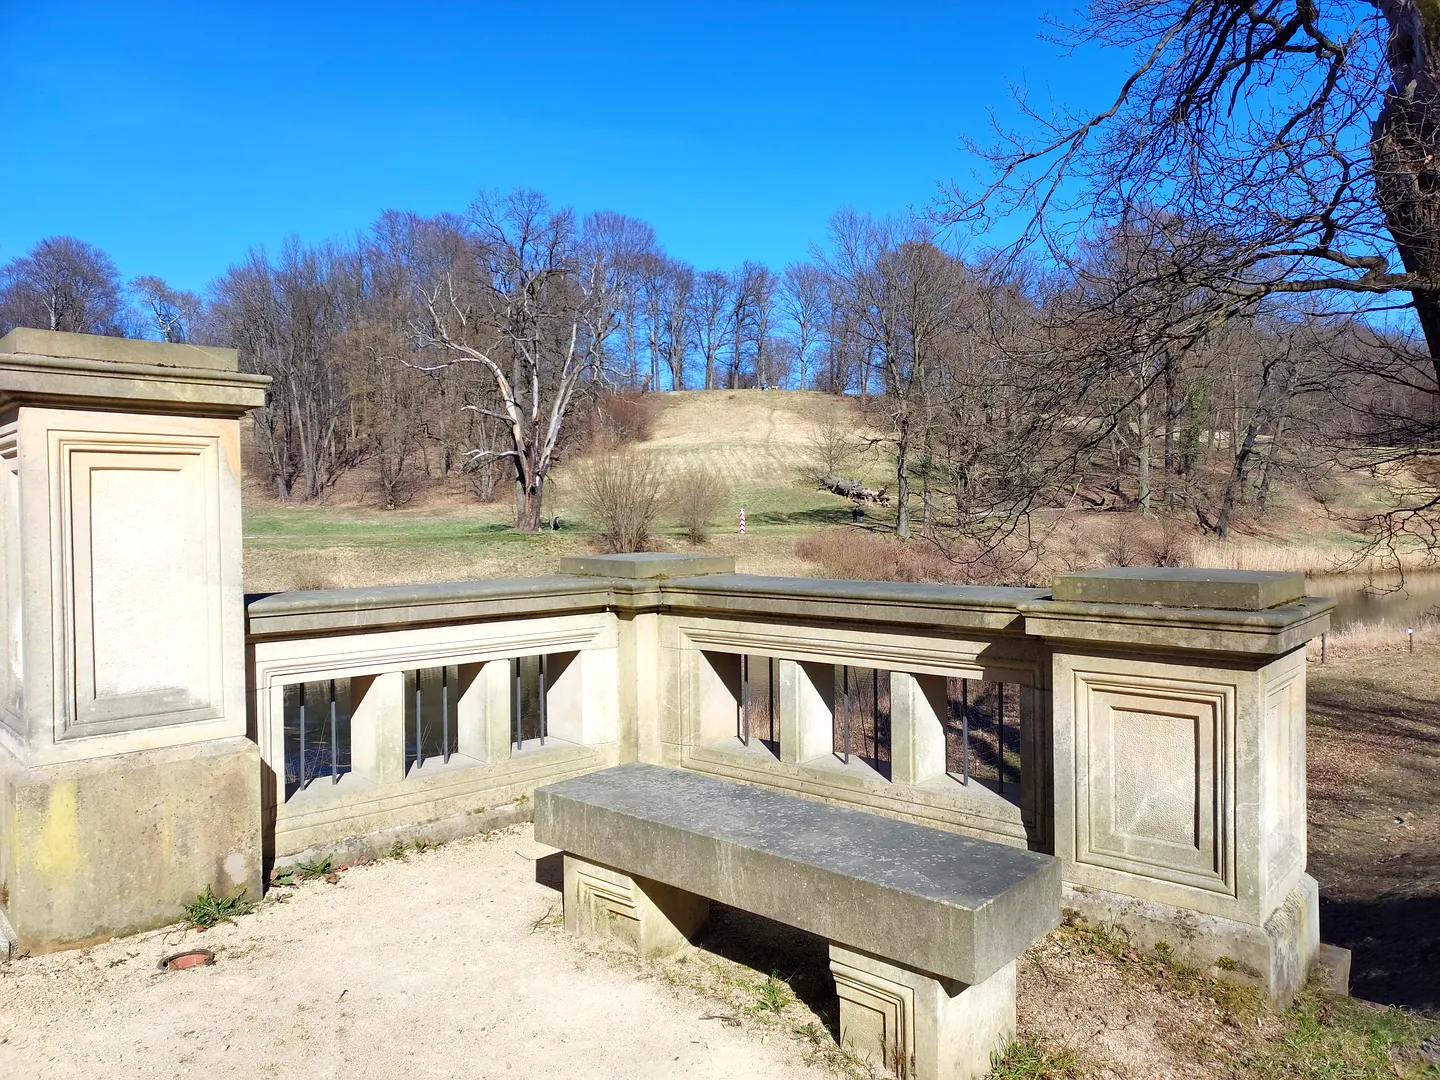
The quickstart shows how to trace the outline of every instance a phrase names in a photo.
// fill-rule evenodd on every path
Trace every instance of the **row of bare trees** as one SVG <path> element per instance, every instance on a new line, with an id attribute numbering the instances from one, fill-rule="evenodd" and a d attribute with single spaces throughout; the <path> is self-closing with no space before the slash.
<path id="1" fill-rule="evenodd" d="M 117 336 L 155 336 L 167 341 L 185 341 L 203 306 L 200 296 L 170 287 L 160 277 L 144 276 L 125 283 L 111 258 L 97 247 L 71 237 L 59 236 L 42 240 L 25 255 L 0 266 L 0 336 L 16 327 Z"/>
<path id="2" fill-rule="evenodd" d="M 1222 537 L 1247 506 L 1263 512 L 1280 477 L 1323 490 L 1327 469 L 1379 462 L 1376 451 L 1408 439 L 1416 408 L 1433 408 L 1426 369 L 1398 338 L 1350 316 L 1302 309 L 1277 294 L 1238 305 L 1218 295 L 1210 268 L 1225 251 L 1225 234 L 1165 209 L 1138 207 L 1085 233 L 1063 264 L 960 258 L 923 218 L 881 219 L 839 212 L 813 259 L 776 274 L 758 263 L 700 275 L 661 253 L 647 224 L 613 213 L 579 216 L 529 191 L 482 195 L 461 215 L 386 214 L 352 244 L 285 244 L 276 257 L 256 250 L 214 282 L 206 303 L 147 277 L 127 287 L 148 315 L 148 335 L 235 345 L 246 367 L 274 377 L 268 405 L 256 414 L 257 442 L 278 499 L 318 497 L 363 461 L 385 507 L 400 505 L 421 476 L 465 475 L 487 500 L 512 480 L 519 528 L 541 527 L 547 478 L 556 462 L 597 430 L 591 419 L 617 391 L 676 386 L 808 385 L 860 398 L 891 467 L 899 536 L 921 532 L 960 559 L 989 557 L 1030 528 L 1036 508 L 1072 505 L 1179 512 Z M 125 287 L 101 252 L 58 239 L 4 269 L 0 306 L 10 323 L 122 333 Z M 45 271 L 46 261 L 73 264 L 66 274 Z"/>
<path id="3" fill-rule="evenodd" d="M 1323 313 L 1274 295 L 1240 308 L 1216 298 L 1206 276 L 1218 239 L 1177 214 L 1151 209 L 1090 232 L 1065 265 L 1041 271 L 1008 257 L 966 262 L 943 249 L 925 220 L 879 220 L 847 212 L 834 217 L 822 267 L 828 294 L 824 355 L 840 355 L 857 371 L 875 371 L 879 385 L 866 404 L 871 426 L 891 465 L 899 536 L 919 530 L 961 560 L 1025 557 L 1036 509 L 1064 506 L 1179 514 L 1199 528 L 1225 538 L 1240 515 L 1265 513 L 1281 478 L 1326 497 L 1337 469 L 1380 468 L 1410 445 L 1436 403 L 1425 362 L 1404 339 L 1346 313 Z"/>

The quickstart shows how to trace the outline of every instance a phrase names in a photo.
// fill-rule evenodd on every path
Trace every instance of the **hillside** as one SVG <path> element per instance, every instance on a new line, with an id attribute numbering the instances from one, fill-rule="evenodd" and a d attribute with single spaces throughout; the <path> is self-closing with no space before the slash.
<path id="1" fill-rule="evenodd" d="M 461 477 L 421 482 L 408 504 L 392 512 L 380 509 L 372 470 L 363 465 L 349 473 L 323 501 L 276 503 L 253 453 L 247 453 L 245 496 L 245 570 L 247 591 L 350 586 L 502 576 L 526 576 L 553 572 L 561 555 L 594 550 L 583 513 L 578 510 L 564 462 L 555 469 L 546 499 L 547 514 L 559 514 L 567 526 L 559 533 L 521 534 L 512 529 L 513 513 L 508 498 L 482 504 Z M 735 555 L 743 571 L 809 575 L 817 568 L 794 553 L 796 540 L 822 526 L 850 521 L 849 503 L 803 480 L 816 426 L 828 416 L 859 432 L 862 422 L 855 404 L 813 391 L 684 391 L 649 396 L 653 411 L 648 437 L 633 448 L 662 457 L 669 468 L 704 466 L 720 472 L 734 489 L 730 508 L 719 518 L 708 550 Z M 856 464 L 867 478 L 883 484 L 883 464 L 875 454 Z M 656 546 L 686 550 L 688 544 L 666 524 Z M 747 512 L 747 535 L 738 536 L 739 508 Z"/>

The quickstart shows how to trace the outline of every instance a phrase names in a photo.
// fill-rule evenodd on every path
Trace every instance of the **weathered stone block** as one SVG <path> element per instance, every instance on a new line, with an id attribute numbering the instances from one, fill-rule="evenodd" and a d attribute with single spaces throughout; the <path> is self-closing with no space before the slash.
<path id="1" fill-rule="evenodd" d="M 1286 1007 L 1308 978 L 1319 950 L 1318 885 L 1307 873 L 1299 881 L 1262 926 L 1141 898 L 1084 886 L 1065 886 L 1065 903 L 1089 922 L 1115 929 L 1139 948 L 1152 949 L 1163 943 L 1182 961 L 1196 967 L 1212 969 L 1219 975 L 1258 986 L 1281 1007 Z"/>
<path id="2" fill-rule="evenodd" d="M 567 931 L 583 937 L 619 941 L 636 950 L 643 959 L 659 959 L 683 949 L 709 918 L 709 899 L 658 882 L 637 877 L 567 854 L 564 861 L 564 918 Z"/>
<path id="3" fill-rule="evenodd" d="M 1060 602 L 1104 603 L 1246 611 L 1261 611 L 1304 598 L 1307 581 L 1302 573 L 1187 568 L 1116 567 L 1061 575 L 1053 581 L 1052 598 Z"/>
<path id="4" fill-rule="evenodd" d="M 217 896 L 261 897 L 262 861 L 258 746 L 240 737 L 54 765 L 27 767 L 0 751 L 0 900 L 18 936 L 18 951 L 36 953 L 77 946 L 174 922 L 184 906 L 209 886 Z"/>
<path id="5" fill-rule="evenodd" d="M 979 984 L 967 985 L 898 966 L 881 958 L 831 943 L 830 965 L 840 1003 L 840 1045 L 871 1066 L 911 1080 L 978 1080 L 991 1074 L 992 1055 L 1003 1053 L 1016 1034 L 1016 968 L 1013 961 Z"/>
<path id="6" fill-rule="evenodd" d="M 982 983 L 1059 923 L 1059 860 L 1035 853 L 687 771 L 629 763 L 536 790 L 536 839 L 582 858 L 750 911 L 911 967 L 965 983 Z"/>

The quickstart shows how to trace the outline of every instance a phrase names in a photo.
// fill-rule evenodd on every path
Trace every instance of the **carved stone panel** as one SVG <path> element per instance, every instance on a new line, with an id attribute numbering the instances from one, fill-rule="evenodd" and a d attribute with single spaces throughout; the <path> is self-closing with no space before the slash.
<path id="1" fill-rule="evenodd" d="M 1306 854 L 1305 829 L 1306 814 L 1305 707 L 1305 670 L 1303 658 L 1287 673 L 1282 673 L 1265 688 L 1260 762 L 1261 818 L 1265 872 L 1269 889 L 1288 889 L 1295 874 L 1304 869 Z"/>
<path id="2" fill-rule="evenodd" d="M 56 578 L 58 650 L 57 738 L 63 739 L 210 719 L 223 715 L 222 614 L 218 439 L 200 436 L 134 436 L 52 432 L 52 573 Z"/>
<path id="3" fill-rule="evenodd" d="M 1227 686 L 1077 672 L 1076 701 L 1076 861 L 1234 896 L 1234 694 Z"/>

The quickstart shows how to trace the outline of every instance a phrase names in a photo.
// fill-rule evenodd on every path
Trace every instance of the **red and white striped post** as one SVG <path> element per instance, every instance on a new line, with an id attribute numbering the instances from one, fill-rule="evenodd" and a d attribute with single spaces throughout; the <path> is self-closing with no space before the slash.
<path id="1" fill-rule="evenodd" d="M 739 530 L 741 535 L 744 535 L 746 530 L 746 513 L 743 507 L 741 508 L 739 514 Z"/>

